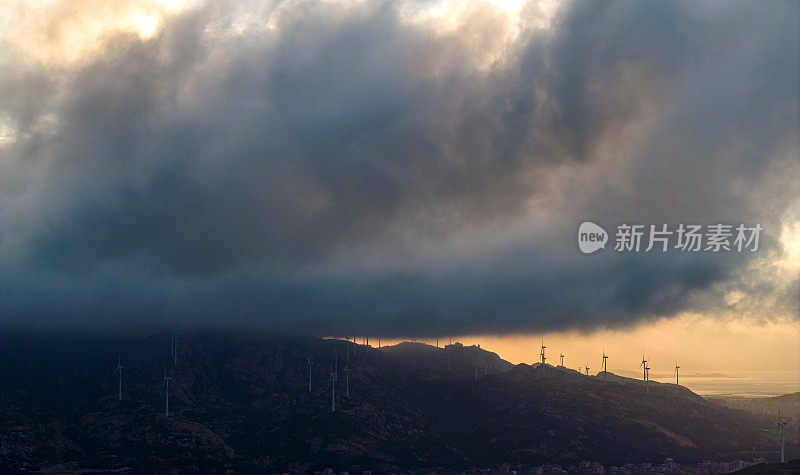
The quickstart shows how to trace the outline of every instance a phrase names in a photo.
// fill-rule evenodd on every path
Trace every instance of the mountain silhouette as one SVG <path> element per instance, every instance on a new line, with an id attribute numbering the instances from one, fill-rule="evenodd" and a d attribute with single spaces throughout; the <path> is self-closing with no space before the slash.
<path id="1" fill-rule="evenodd" d="M 177 354 L 173 358 L 170 334 L 127 340 L 104 337 L 71 337 L 11 335 L 0 336 L 0 469 L 200 470 L 307 472 L 331 467 L 336 470 L 455 470 L 498 467 L 504 463 L 573 463 L 584 459 L 614 464 L 663 461 L 667 457 L 683 460 L 751 458 L 773 448 L 761 428 L 769 426 L 758 416 L 710 402 L 683 387 L 652 382 L 648 394 L 640 381 L 609 374 L 605 385 L 600 374 L 587 376 L 566 368 L 510 363 L 485 350 L 456 343 L 443 348 L 410 342 L 378 349 L 342 340 L 294 336 L 267 336 L 195 333 L 177 335 Z M 165 393 L 162 387 L 165 372 L 169 376 L 170 414 L 165 416 Z M 123 368 L 123 400 L 118 401 L 118 356 Z M 332 409 L 331 385 L 335 386 L 335 413 Z"/>

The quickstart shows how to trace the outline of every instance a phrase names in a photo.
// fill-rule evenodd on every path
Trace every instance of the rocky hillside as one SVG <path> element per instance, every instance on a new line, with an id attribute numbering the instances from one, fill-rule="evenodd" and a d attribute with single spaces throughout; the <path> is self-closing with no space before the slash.
<path id="1" fill-rule="evenodd" d="M 424 470 L 496 467 L 503 463 L 573 462 L 586 459 L 609 463 L 656 461 L 671 457 L 681 460 L 752 457 L 772 444 L 761 432 L 764 422 L 757 416 L 711 403 L 681 387 L 654 383 L 647 395 L 639 382 L 611 377 L 605 386 L 600 378 L 550 366 L 511 365 L 492 353 L 455 344 L 447 349 L 412 343 L 377 349 L 338 340 L 292 337 L 193 334 L 178 336 L 177 357 L 171 357 L 171 335 L 124 341 L 107 338 L 74 338 L 8 335 L 0 337 L 0 469 L 119 469 L 152 470 L 312 471 L 329 467 L 339 470 Z M 118 400 L 117 354 L 123 366 L 123 401 Z M 170 415 L 165 414 L 164 372 L 169 376 Z M 331 388 L 335 387 L 336 412 L 332 412 Z M 476 352 L 479 378 L 475 380 Z"/>

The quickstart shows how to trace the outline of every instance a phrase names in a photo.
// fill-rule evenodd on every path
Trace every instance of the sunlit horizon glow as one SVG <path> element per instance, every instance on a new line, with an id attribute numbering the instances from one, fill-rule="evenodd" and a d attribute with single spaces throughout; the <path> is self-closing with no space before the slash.
<path id="1" fill-rule="evenodd" d="M 724 372 L 734 375 L 750 372 L 800 373 L 800 324 L 792 321 L 775 322 L 744 319 L 733 321 L 722 321 L 697 315 L 684 314 L 673 319 L 663 319 L 634 327 L 587 332 L 576 331 L 546 332 L 542 334 L 441 336 L 437 342 L 441 348 L 451 341 L 460 343 L 466 346 L 477 345 L 514 364 L 531 364 L 539 362 L 540 344 L 545 342 L 547 364 L 558 365 L 562 348 L 565 355 L 565 366 L 574 369 L 583 368 L 588 362 L 593 375 L 601 369 L 603 349 L 608 356 L 608 371 L 640 371 L 639 364 L 644 352 L 654 373 L 672 373 L 676 361 L 687 376 L 699 372 Z M 382 347 L 413 340 L 409 338 L 379 339 Z M 429 345 L 436 345 L 436 338 L 413 339 Z M 373 348 L 378 346 L 379 337 L 369 337 L 369 343 Z M 357 337 L 360 344 L 364 337 Z"/>

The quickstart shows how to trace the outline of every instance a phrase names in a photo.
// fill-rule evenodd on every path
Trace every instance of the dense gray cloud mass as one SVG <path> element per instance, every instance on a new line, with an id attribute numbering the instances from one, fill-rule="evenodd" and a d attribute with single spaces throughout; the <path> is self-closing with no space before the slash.
<path id="1" fill-rule="evenodd" d="M 518 35 L 504 35 L 510 20 L 493 5 L 478 4 L 457 16 L 450 30 L 435 29 L 432 22 L 408 20 L 405 9 L 423 11 L 427 4 L 296 2 L 244 16 L 233 5 L 211 2 L 168 17 L 153 38 L 123 32 L 105 38 L 101 54 L 65 67 L 27 60 L 20 51 L 0 61 L 0 117 L 13 125 L 16 137 L 1 147 L 0 284 L 2 327 L 85 327 L 104 330 L 169 326 L 241 327 L 348 334 L 363 332 L 392 336 L 495 332 L 618 325 L 692 309 L 694 295 L 727 280 L 757 254 L 615 253 L 582 256 L 575 242 L 576 226 L 586 218 L 612 229 L 620 223 L 762 223 L 762 253 L 779 248 L 780 229 L 797 190 L 798 5 L 792 2 L 719 4 L 576 2 L 561 7 L 546 28 L 537 27 L 541 12 L 534 2 L 522 10 Z"/>

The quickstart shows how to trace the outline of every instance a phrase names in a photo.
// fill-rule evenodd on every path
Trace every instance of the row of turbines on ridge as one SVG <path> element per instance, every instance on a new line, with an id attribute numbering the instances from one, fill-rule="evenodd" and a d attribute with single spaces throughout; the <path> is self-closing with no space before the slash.
<path id="1" fill-rule="evenodd" d="M 335 391 L 339 376 L 338 365 L 339 356 L 338 349 L 334 347 L 329 380 L 331 384 L 331 412 L 336 412 L 336 402 Z M 347 344 L 344 372 L 345 378 L 345 395 L 349 400 L 350 394 L 350 337 L 345 337 Z M 165 395 L 165 416 L 169 417 L 169 385 L 172 378 L 167 373 L 165 364 L 161 389 Z M 649 393 L 650 370 L 649 361 L 644 352 L 639 366 L 642 370 L 643 380 L 645 391 Z M 118 375 L 118 400 L 122 402 L 123 394 L 123 367 L 120 352 L 114 373 Z M 784 449 L 784 432 L 787 422 L 782 420 L 779 410 L 777 429 L 780 433 L 781 455 L 781 462 L 785 462 Z M 177 366 L 177 348 L 178 342 L 177 335 L 173 334 L 171 338 L 171 356 L 173 361 L 173 365 Z M 546 369 L 546 347 L 542 341 L 540 352 L 540 366 L 543 374 Z M 603 384 L 607 384 L 607 368 L 608 356 L 603 348 L 602 356 L 603 378 Z M 308 391 L 312 392 L 312 359 L 309 355 L 307 362 L 308 368 Z M 475 380 L 478 380 L 478 356 L 480 345 L 475 345 Z M 675 385 L 679 386 L 679 366 L 676 361 L 674 367 Z M 562 348 L 559 357 L 559 368 L 565 368 L 564 361 L 565 356 Z M 353 355 L 355 356 L 358 345 L 355 337 L 352 337 Z M 579 371 L 583 369 L 588 377 L 590 368 L 588 362 Z M 451 370 L 451 358 L 450 351 L 448 351 L 448 370 Z M 369 340 L 367 336 L 361 341 L 365 346 L 369 346 Z M 488 374 L 488 361 L 485 357 L 485 374 Z M 435 346 L 439 348 L 438 337 Z M 452 338 L 448 347 L 452 348 Z M 378 348 L 380 348 L 380 339 L 378 339 Z"/>

